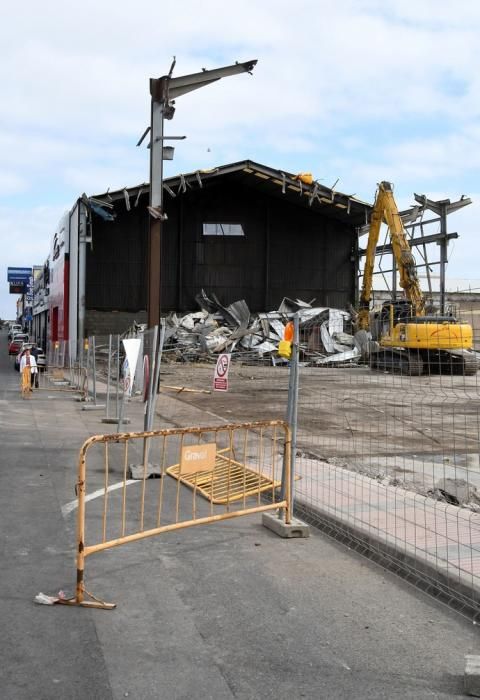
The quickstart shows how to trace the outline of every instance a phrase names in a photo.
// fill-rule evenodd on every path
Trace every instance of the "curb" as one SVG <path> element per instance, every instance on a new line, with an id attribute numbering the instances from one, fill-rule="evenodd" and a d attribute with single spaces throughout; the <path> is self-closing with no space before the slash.
<path id="1" fill-rule="evenodd" d="M 474 586 L 468 576 L 460 572 L 454 577 L 446 571 L 439 570 L 439 560 L 423 552 L 421 561 L 416 555 L 413 545 L 400 551 L 396 542 L 388 540 L 388 535 L 381 537 L 360 527 L 356 527 L 319 508 L 296 499 L 294 507 L 294 514 L 303 519 L 334 539 L 347 545 L 362 555 L 407 580 L 415 586 L 476 622 L 480 614 L 480 589 Z"/>

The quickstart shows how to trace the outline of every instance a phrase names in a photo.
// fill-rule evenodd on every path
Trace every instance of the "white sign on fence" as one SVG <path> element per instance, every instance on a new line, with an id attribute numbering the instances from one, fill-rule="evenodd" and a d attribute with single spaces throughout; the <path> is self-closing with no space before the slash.
<path id="1" fill-rule="evenodd" d="M 124 384 L 124 391 L 127 396 L 131 396 L 136 367 L 141 344 L 141 339 L 126 339 L 122 341 L 126 355 L 125 361 L 123 366 Z"/>
<path id="2" fill-rule="evenodd" d="M 228 375 L 230 364 L 231 358 L 231 354 L 221 353 L 218 358 L 215 369 L 214 379 L 213 386 L 214 390 L 219 391 L 228 391 Z"/>

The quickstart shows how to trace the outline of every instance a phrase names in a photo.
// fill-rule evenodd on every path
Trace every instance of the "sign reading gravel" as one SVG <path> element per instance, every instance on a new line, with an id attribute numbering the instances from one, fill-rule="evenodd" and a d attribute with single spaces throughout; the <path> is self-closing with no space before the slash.
<path id="1" fill-rule="evenodd" d="M 213 387 L 215 391 L 228 391 L 228 375 L 230 364 L 231 354 L 220 354 L 217 360 L 215 370 L 214 378 Z"/>
<path id="2" fill-rule="evenodd" d="M 204 444 L 199 444 L 188 446 L 184 446 L 181 451 L 180 472 L 183 475 L 206 471 L 213 471 L 215 467 L 216 453 L 216 443 L 208 443 Z"/>

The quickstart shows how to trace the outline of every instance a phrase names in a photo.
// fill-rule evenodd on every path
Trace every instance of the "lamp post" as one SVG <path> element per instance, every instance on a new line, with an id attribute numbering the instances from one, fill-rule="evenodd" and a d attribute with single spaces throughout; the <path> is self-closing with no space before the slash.
<path id="1" fill-rule="evenodd" d="M 174 59 L 168 75 L 155 79 L 150 79 L 151 109 L 150 140 L 150 198 L 148 210 L 150 214 L 150 226 L 148 246 L 148 327 L 159 325 L 160 315 L 161 266 L 161 227 L 167 216 L 163 210 L 163 176 L 164 140 L 182 137 L 164 137 L 164 119 L 172 120 L 175 110 L 174 101 L 177 97 L 210 84 L 228 76 L 252 71 L 258 60 L 249 61 L 219 68 L 173 78 Z M 137 145 L 141 143 L 148 132 L 147 130 Z"/>

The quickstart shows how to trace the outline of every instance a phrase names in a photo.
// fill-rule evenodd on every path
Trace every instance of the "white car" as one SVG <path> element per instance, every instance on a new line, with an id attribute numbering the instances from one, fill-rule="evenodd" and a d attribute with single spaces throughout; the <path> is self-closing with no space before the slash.
<path id="1" fill-rule="evenodd" d="M 8 333 L 8 340 L 12 340 L 15 335 L 17 334 L 21 334 L 23 331 L 22 326 L 19 324 L 12 324 L 9 326 Z"/>

